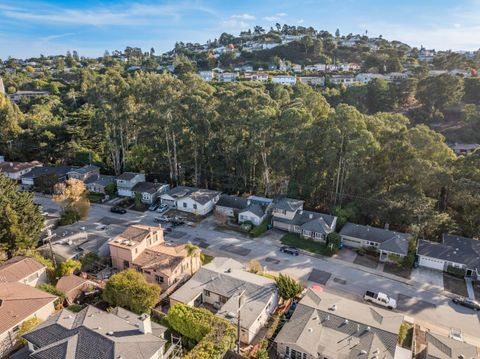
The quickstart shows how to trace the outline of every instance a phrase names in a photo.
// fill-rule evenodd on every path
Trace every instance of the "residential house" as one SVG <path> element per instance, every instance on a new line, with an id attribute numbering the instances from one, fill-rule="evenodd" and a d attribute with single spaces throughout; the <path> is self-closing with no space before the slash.
<path id="1" fill-rule="evenodd" d="M 273 207 L 272 215 L 273 213 L 272 223 L 273 227 L 279 229 L 293 233 L 297 233 L 303 237 L 319 241 L 325 241 L 327 235 L 335 230 L 337 219 L 337 217 L 310 211 L 303 210 L 304 201 L 287 198 L 280 198 L 275 200 L 272 205 Z"/>
<path id="2" fill-rule="evenodd" d="M 97 283 L 81 277 L 71 274 L 73 275 L 64 276 L 59 279 L 55 287 L 59 290 L 65 294 L 65 299 L 68 305 L 76 302 L 83 297 L 85 293 L 99 287 Z"/>
<path id="3" fill-rule="evenodd" d="M 406 80 L 409 78 L 409 73 L 407 72 L 392 72 L 385 75 L 386 79 L 393 82 L 398 82 Z"/>
<path id="4" fill-rule="evenodd" d="M 120 196 L 133 198 L 134 196 L 133 188 L 137 183 L 141 182 L 145 182 L 145 175 L 141 173 L 125 172 L 116 178 L 117 190 L 118 195 Z"/>
<path id="5" fill-rule="evenodd" d="M 242 343 L 250 344 L 261 328 L 265 326 L 270 316 L 276 309 L 278 302 L 278 296 L 275 282 L 271 279 L 246 271 L 241 263 L 229 258 L 217 257 L 210 263 L 204 266 L 192 276 L 192 278 L 170 296 L 170 304 L 181 303 L 196 307 L 203 307 L 211 310 L 218 316 L 237 324 L 238 303 L 241 295 L 243 304 L 240 309 L 240 339 Z"/>
<path id="6" fill-rule="evenodd" d="M 154 203 L 161 194 L 165 193 L 169 190 L 170 186 L 168 184 L 164 184 L 156 182 L 139 182 L 131 189 L 135 194 L 137 193 L 141 196 L 141 200 L 143 203 L 150 204 Z"/>
<path id="7" fill-rule="evenodd" d="M 133 268 L 142 273 L 148 282 L 159 284 L 164 291 L 176 283 L 181 282 L 187 279 L 201 267 L 200 253 L 190 254 L 186 245 L 175 246 L 168 244 L 164 241 L 163 228 L 159 227 L 152 227 L 141 225 L 132 225 L 119 235 L 109 242 L 111 260 L 113 267 L 122 270 L 128 268 Z"/>
<path id="8" fill-rule="evenodd" d="M 51 294 L 25 284 L 14 282 L 6 283 L 0 281 L 0 357 L 5 357 L 9 352 L 13 350 L 17 341 L 17 336 L 21 327 L 22 323 L 33 318 L 37 318 L 41 320 L 45 320 L 55 311 L 54 304 L 57 297 Z"/>
<path id="9" fill-rule="evenodd" d="M 238 218 L 238 223 L 249 222 L 255 225 L 259 225 L 267 216 L 271 209 L 271 204 L 273 200 L 268 198 L 253 196 L 246 198 L 222 194 L 215 207 L 215 212 L 221 215 L 233 218 Z"/>
<path id="10" fill-rule="evenodd" d="M 464 237 L 447 234 L 443 234 L 441 242 L 435 242 L 424 240 L 419 240 L 417 246 L 417 253 L 419 261 L 419 265 L 425 267 L 445 271 L 450 267 L 464 269 L 467 277 L 480 278 L 480 241 Z"/>
<path id="11" fill-rule="evenodd" d="M 470 70 L 458 69 L 454 69 L 449 71 L 449 74 L 453 76 L 460 76 L 466 78 L 472 77 L 472 71 Z"/>
<path id="12" fill-rule="evenodd" d="M 449 147 L 458 155 L 466 155 L 473 152 L 479 148 L 480 148 L 480 144 L 472 143 L 473 144 L 459 143 L 452 143 L 454 144 L 449 144 Z"/>
<path id="13" fill-rule="evenodd" d="M 16 282 L 28 285 L 34 287 L 41 284 L 47 283 L 48 279 L 47 277 L 46 266 L 33 258 L 24 256 L 16 256 L 0 264 L 0 282 L 9 283 Z"/>
<path id="14" fill-rule="evenodd" d="M 478 347 L 450 337 L 447 337 L 428 331 L 425 336 L 426 346 L 423 357 L 426 359 L 457 359 L 461 358 L 470 359 L 480 359 L 480 351 Z"/>
<path id="15" fill-rule="evenodd" d="M 292 70 L 293 71 L 297 73 L 302 72 L 302 66 L 299 64 L 292 64 L 291 68 Z"/>
<path id="16" fill-rule="evenodd" d="M 8 95 L 11 101 L 15 103 L 20 101 L 23 98 L 31 98 L 44 97 L 49 95 L 49 91 L 17 91 L 16 93 Z"/>
<path id="17" fill-rule="evenodd" d="M 79 180 L 83 182 L 84 182 L 91 177 L 96 177 L 100 175 L 100 168 L 96 166 L 92 165 L 85 165 L 85 166 L 78 168 L 74 168 L 66 174 L 70 180 L 71 178 Z"/>
<path id="18" fill-rule="evenodd" d="M 88 178 L 85 182 L 86 189 L 90 192 L 95 193 L 107 194 L 106 193 L 105 188 L 110 185 L 116 183 L 116 178 L 115 176 L 103 175 L 95 175 L 97 176 L 92 176 Z"/>
<path id="19" fill-rule="evenodd" d="M 313 65 L 306 65 L 304 69 L 305 71 L 320 72 L 325 72 L 327 69 L 327 65 L 325 64 L 315 64 Z"/>
<path id="20" fill-rule="evenodd" d="M 351 223 L 346 223 L 339 233 L 342 238 L 342 243 L 346 246 L 355 248 L 370 247 L 375 247 L 380 254 L 380 260 L 385 261 L 394 257 L 398 258 L 402 258 L 408 255 L 409 240 L 412 236 L 407 233 L 401 233 L 385 229 Z"/>
<path id="21" fill-rule="evenodd" d="M 292 86 L 296 84 L 296 78 L 295 76 L 285 75 L 275 75 L 277 76 L 272 76 L 272 82 L 275 83 L 285 85 Z"/>
<path id="22" fill-rule="evenodd" d="M 172 208 L 176 208 L 179 210 L 200 215 L 205 215 L 213 210 L 220 197 L 221 192 L 205 189 L 201 189 L 192 187 L 178 186 L 161 195 L 161 200 L 162 204 L 166 204 Z"/>
<path id="23" fill-rule="evenodd" d="M 16 162 L 4 161 L 4 157 L 0 155 L 0 173 L 15 181 L 19 181 L 22 176 L 30 172 L 33 168 L 42 166 L 41 162 L 36 161 L 30 162 Z"/>
<path id="24" fill-rule="evenodd" d="M 252 81 L 258 81 L 265 82 L 269 80 L 269 74 L 267 73 L 257 72 L 252 75 Z"/>
<path id="25" fill-rule="evenodd" d="M 150 316 L 146 314 L 138 315 L 121 308 L 116 308 L 110 313 L 89 305 L 76 314 L 66 309 L 54 314 L 43 323 L 22 336 L 27 342 L 28 358 L 50 358 L 101 359 L 122 358 L 127 359 L 131 358 L 160 359 L 169 358 L 169 351 L 165 352 L 165 346 L 167 342 L 163 337 L 167 329 L 151 320 Z"/>
<path id="26" fill-rule="evenodd" d="M 355 85 L 357 81 L 356 80 L 354 75 L 333 75 L 328 78 L 330 84 L 337 85 L 342 85 L 342 84 L 348 87 L 351 86 Z"/>
<path id="27" fill-rule="evenodd" d="M 324 86 L 325 84 L 325 77 L 321 76 L 303 76 L 298 78 L 298 80 L 302 83 L 307 84 L 311 86 Z"/>
<path id="28" fill-rule="evenodd" d="M 27 173 L 21 176 L 20 180 L 23 188 L 27 189 L 29 188 L 38 187 L 40 182 L 47 177 L 52 177 L 53 181 L 48 181 L 54 183 L 52 184 L 63 182 L 67 179 L 67 173 L 76 168 L 72 166 L 57 166 L 59 167 L 51 166 L 44 166 L 40 167 L 36 167 Z M 51 190 L 53 190 L 53 184 L 52 186 Z"/>
<path id="29" fill-rule="evenodd" d="M 228 72 L 224 72 L 219 75 L 219 81 L 222 82 L 232 82 L 236 81 L 239 76 L 239 75 L 237 72 L 233 73 Z"/>
<path id="30" fill-rule="evenodd" d="M 303 359 L 333 359 L 356 358 L 374 358 L 391 359 L 398 358 L 397 352 L 401 352 L 401 348 L 397 345 L 400 327 L 403 321 L 403 315 L 375 307 L 322 291 L 318 289 L 308 289 L 305 295 L 298 304 L 290 320 L 284 325 L 274 341 L 278 356 L 282 358 Z"/>
<path id="31" fill-rule="evenodd" d="M 384 80 L 386 79 L 385 75 L 372 73 L 360 73 L 355 76 L 355 81 L 363 84 L 367 84 L 373 80 L 376 79 L 380 79 Z"/>
<path id="32" fill-rule="evenodd" d="M 214 75 L 213 71 L 199 71 L 199 76 L 203 79 L 201 80 L 208 81 L 212 81 L 214 79 Z"/>
<path id="33" fill-rule="evenodd" d="M 425 48 L 422 46 L 418 54 L 418 60 L 421 61 L 429 63 L 432 62 L 435 56 L 435 52 L 436 53 L 434 49 L 429 50 Z"/>

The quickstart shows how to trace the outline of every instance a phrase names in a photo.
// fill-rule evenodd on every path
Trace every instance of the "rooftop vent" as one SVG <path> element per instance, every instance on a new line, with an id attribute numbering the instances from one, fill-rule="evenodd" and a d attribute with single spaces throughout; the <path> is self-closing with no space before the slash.
<path id="1" fill-rule="evenodd" d="M 313 332 L 313 329 L 312 328 L 308 328 L 308 329 L 309 332 Z"/>
<path id="2" fill-rule="evenodd" d="M 367 326 L 366 329 L 367 332 L 370 332 L 371 331 L 371 327 L 369 326 Z"/>
<path id="3" fill-rule="evenodd" d="M 349 324 L 349 320 L 347 319 L 345 319 L 343 323 L 346 325 L 347 324 Z"/>
<path id="4" fill-rule="evenodd" d="M 114 332 L 113 331 L 109 331 L 108 333 L 107 331 L 107 335 L 112 336 L 113 336 Z"/>
<path id="5" fill-rule="evenodd" d="M 226 317 L 230 319 L 235 318 L 235 314 L 232 312 L 228 312 L 226 315 Z"/>
<path id="6" fill-rule="evenodd" d="M 337 307 L 336 303 L 335 305 L 334 303 L 329 309 L 332 311 L 336 311 Z"/>
<path id="7" fill-rule="evenodd" d="M 366 355 L 367 353 L 367 351 L 365 350 L 361 350 L 360 353 L 362 355 Z"/>

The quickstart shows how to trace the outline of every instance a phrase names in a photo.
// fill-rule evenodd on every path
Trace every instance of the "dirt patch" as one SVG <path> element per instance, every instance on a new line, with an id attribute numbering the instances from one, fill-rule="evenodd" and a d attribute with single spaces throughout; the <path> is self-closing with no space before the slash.
<path id="1" fill-rule="evenodd" d="M 356 264 L 364 266 L 369 268 L 376 269 L 378 265 L 379 261 L 377 257 L 375 257 L 367 255 L 360 255 L 358 254 L 355 259 L 354 262 Z"/>
<path id="2" fill-rule="evenodd" d="M 410 279 L 411 272 L 411 268 L 406 268 L 396 263 L 386 262 L 385 261 L 383 272 L 399 276 L 408 279 Z"/>
<path id="3" fill-rule="evenodd" d="M 448 274 L 444 273 L 443 277 L 444 283 L 444 288 L 445 290 L 450 292 L 464 297 L 468 297 L 468 294 L 466 286 L 465 280 L 462 278 L 455 277 Z"/>

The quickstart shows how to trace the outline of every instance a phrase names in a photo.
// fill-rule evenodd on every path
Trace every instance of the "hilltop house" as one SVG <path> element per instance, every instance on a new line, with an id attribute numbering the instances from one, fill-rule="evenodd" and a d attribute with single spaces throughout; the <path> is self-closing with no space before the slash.
<path id="1" fill-rule="evenodd" d="M 31 162 L 14 162 L 4 161 L 4 157 L 0 155 L 0 173 L 11 179 L 15 181 L 19 181 L 22 176 L 30 172 L 33 168 L 43 166 L 40 162 L 35 161 Z"/>
<path id="2" fill-rule="evenodd" d="M 380 228 L 350 223 L 346 223 L 339 233 L 342 238 L 342 243 L 346 246 L 355 248 L 368 247 L 374 247 L 380 252 L 380 261 L 386 261 L 390 255 L 397 256 L 401 258 L 407 256 L 408 252 L 410 234 L 406 233 L 400 233 Z"/>
<path id="3" fill-rule="evenodd" d="M 175 246 L 168 244 L 164 241 L 163 228 L 159 227 L 152 227 L 141 225 L 132 225 L 119 235 L 109 242 L 111 260 L 113 267 L 121 270 L 129 268 L 133 268 L 142 273 L 149 282 L 159 284 L 164 291 L 177 282 L 181 282 L 187 279 L 200 268 L 201 264 L 200 257 L 200 253 L 190 254 L 186 245 L 181 245 Z"/>
<path id="4" fill-rule="evenodd" d="M 16 256 L 0 264 L 0 282 L 9 283 L 16 282 L 28 285 L 34 287 L 40 284 L 47 283 L 48 278 L 47 277 L 46 266 L 39 262 L 33 258 L 24 256 Z"/>
<path id="5" fill-rule="evenodd" d="M 15 282 L 6 283 L 0 282 L 0 357 L 5 357 L 14 348 L 17 341 L 17 335 L 23 322 L 33 318 L 37 318 L 41 320 L 46 320 L 50 314 L 54 312 L 54 303 L 57 297 L 49 293 L 40 290 L 28 285 Z"/>
<path id="6" fill-rule="evenodd" d="M 71 179 L 76 179 L 81 181 L 84 182 L 91 177 L 95 177 L 100 175 L 100 168 L 96 166 L 92 165 L 85 165 L 85 166 L 78 168 L 74 168 L 70 170 L 67 174 L 68 178 Z"/>
<path id="7" fill-rule="evenodd" d="M 309 359 L 377 358 L 390 359 L 398 358 L 395 353 L 402 351 L 397 344 L 400 327 L 403 321 L 403 315 L 395 313 L 354 301 L 332 294 L 313 289 L 308 289 L 305 295 L 298 304 L 291 318 L 283 327 L 275 339 L 277 354 L 282 358 Z"/>
<path id="8" fill-rule="evenodd" d="M 121 308 L 116 308 L 111 312 L 106 312 L 89 305 L 76 314 L 66 309 L 54 314 L 44 322 L 22 336 L 27 342 L 27 358 L 70 358 L 85 359 L 90 358 L 101 359 L 122 358 L 126 359 L 131 358 L 159 359 L 168 358 L 170 353 L 165 351 L 165 346 L 167 342 L 164 338 L 166 328 L 152 321 L 149 315 L 144 314 L 140 316 Z"/>
<path id="9" fill-rule="evenodd" d="M 348 87 L 353 85 L 356 84 L 356 80 L 354 75 L 331 75 L 328 80 L 330 84 L 338 85 L 342 85 L 342 84 Z"/>
<path id="10" fill-rule="evenodd" d="M 319 241 L 325 241 L 327 235 L 335 230 L 337 219 L 337 217 L 310 211 L 303 210 L 304 201 L 287 198 L 279 198 L 274 201 L 272 214 L 273 214 L 272 224 L 274 228 L 280 229 L 286 231 L 299 234 L 303 237 Z"/>
<path id="11" fill-rule="evenodd" d="M 213 210 L 220 197 L 221 192 L 205 189 L 201 189 L 193 187 L 178 186 L 161 195 L 161 203 L 167 205 L 171 208 L 175 208 L 181 211 L 202 215 L 206 215 Z"/>
<path id="12" fill-rule="evenodd" d="M 137 183 L 141 182 L 145 182 L 145 175 L 140 173 L 129 172 L 125 172 L 116 178 L 117 190 L 119 196 L 128 197 L 133 198 L 134 196 L 133 188 Z"/>
<path id="13" fill-rule="evenodd" d="M 296 84 L 296 78 L 295 76 L 285 75 L 275 75 L 277 76 L 272 76 L 272 82 L 274 83 L 291 86 Z"/>
<path id="14" fill-rule="evenodd" d="M 275 282 L 271 279 L 245 271 L 241 263 L 229 258 L 216 257 L 211 263 L 204 266 L 188 281 L 170 296 L 170 304 L 181 303 L 196 307 L 204 307 L 211 310 L 218 316 L 228 320 L 236 324 L 239 296 L 242 295 L 243 304 L 240 310 L 241 322 L 240 338 L 243 343 L 250 344 L 252 340 L 269 319 L 270 314 L 274 312 L 278 303 L 278 296 Z"/>
<path id="15" fill-rule="evenodd" d="M 433 242 L 425 240 L 419 240 L 417 246 L 417 253 L 419 261 L 419 265 L 425 267 L 445 271 L 450 267 L 464 269 L 467 277 L 480 278 L 480 241 L 464 237 L 444 233 L 441 242 Z"/>

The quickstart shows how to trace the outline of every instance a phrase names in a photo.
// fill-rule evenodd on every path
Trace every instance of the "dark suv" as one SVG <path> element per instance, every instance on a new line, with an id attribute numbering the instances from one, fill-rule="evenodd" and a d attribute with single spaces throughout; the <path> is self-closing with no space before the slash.
<path id="1" fill-rule="evenodd" d="M 127 212 L 124 208 L 118 206 L 115 206 L 111 207 L 110 211 L 113 213 L 124 214 Z"/>
<path id="2" fill-rule="evenodd" d="M 452 301 L 456 304 L 472 309 L 476 311 L 480 310 L 480 303 L 476 301 L 466 298 L 460 297 L 457 297 L 452 299 Z"/>
<path id="3" fill-rule="evenodd" d="M 281 252 L 295 256 L 298 256 L 299 254 L 299 250 L 297 248 L 293 247 L 283 246 L 280 250 Z"/>

